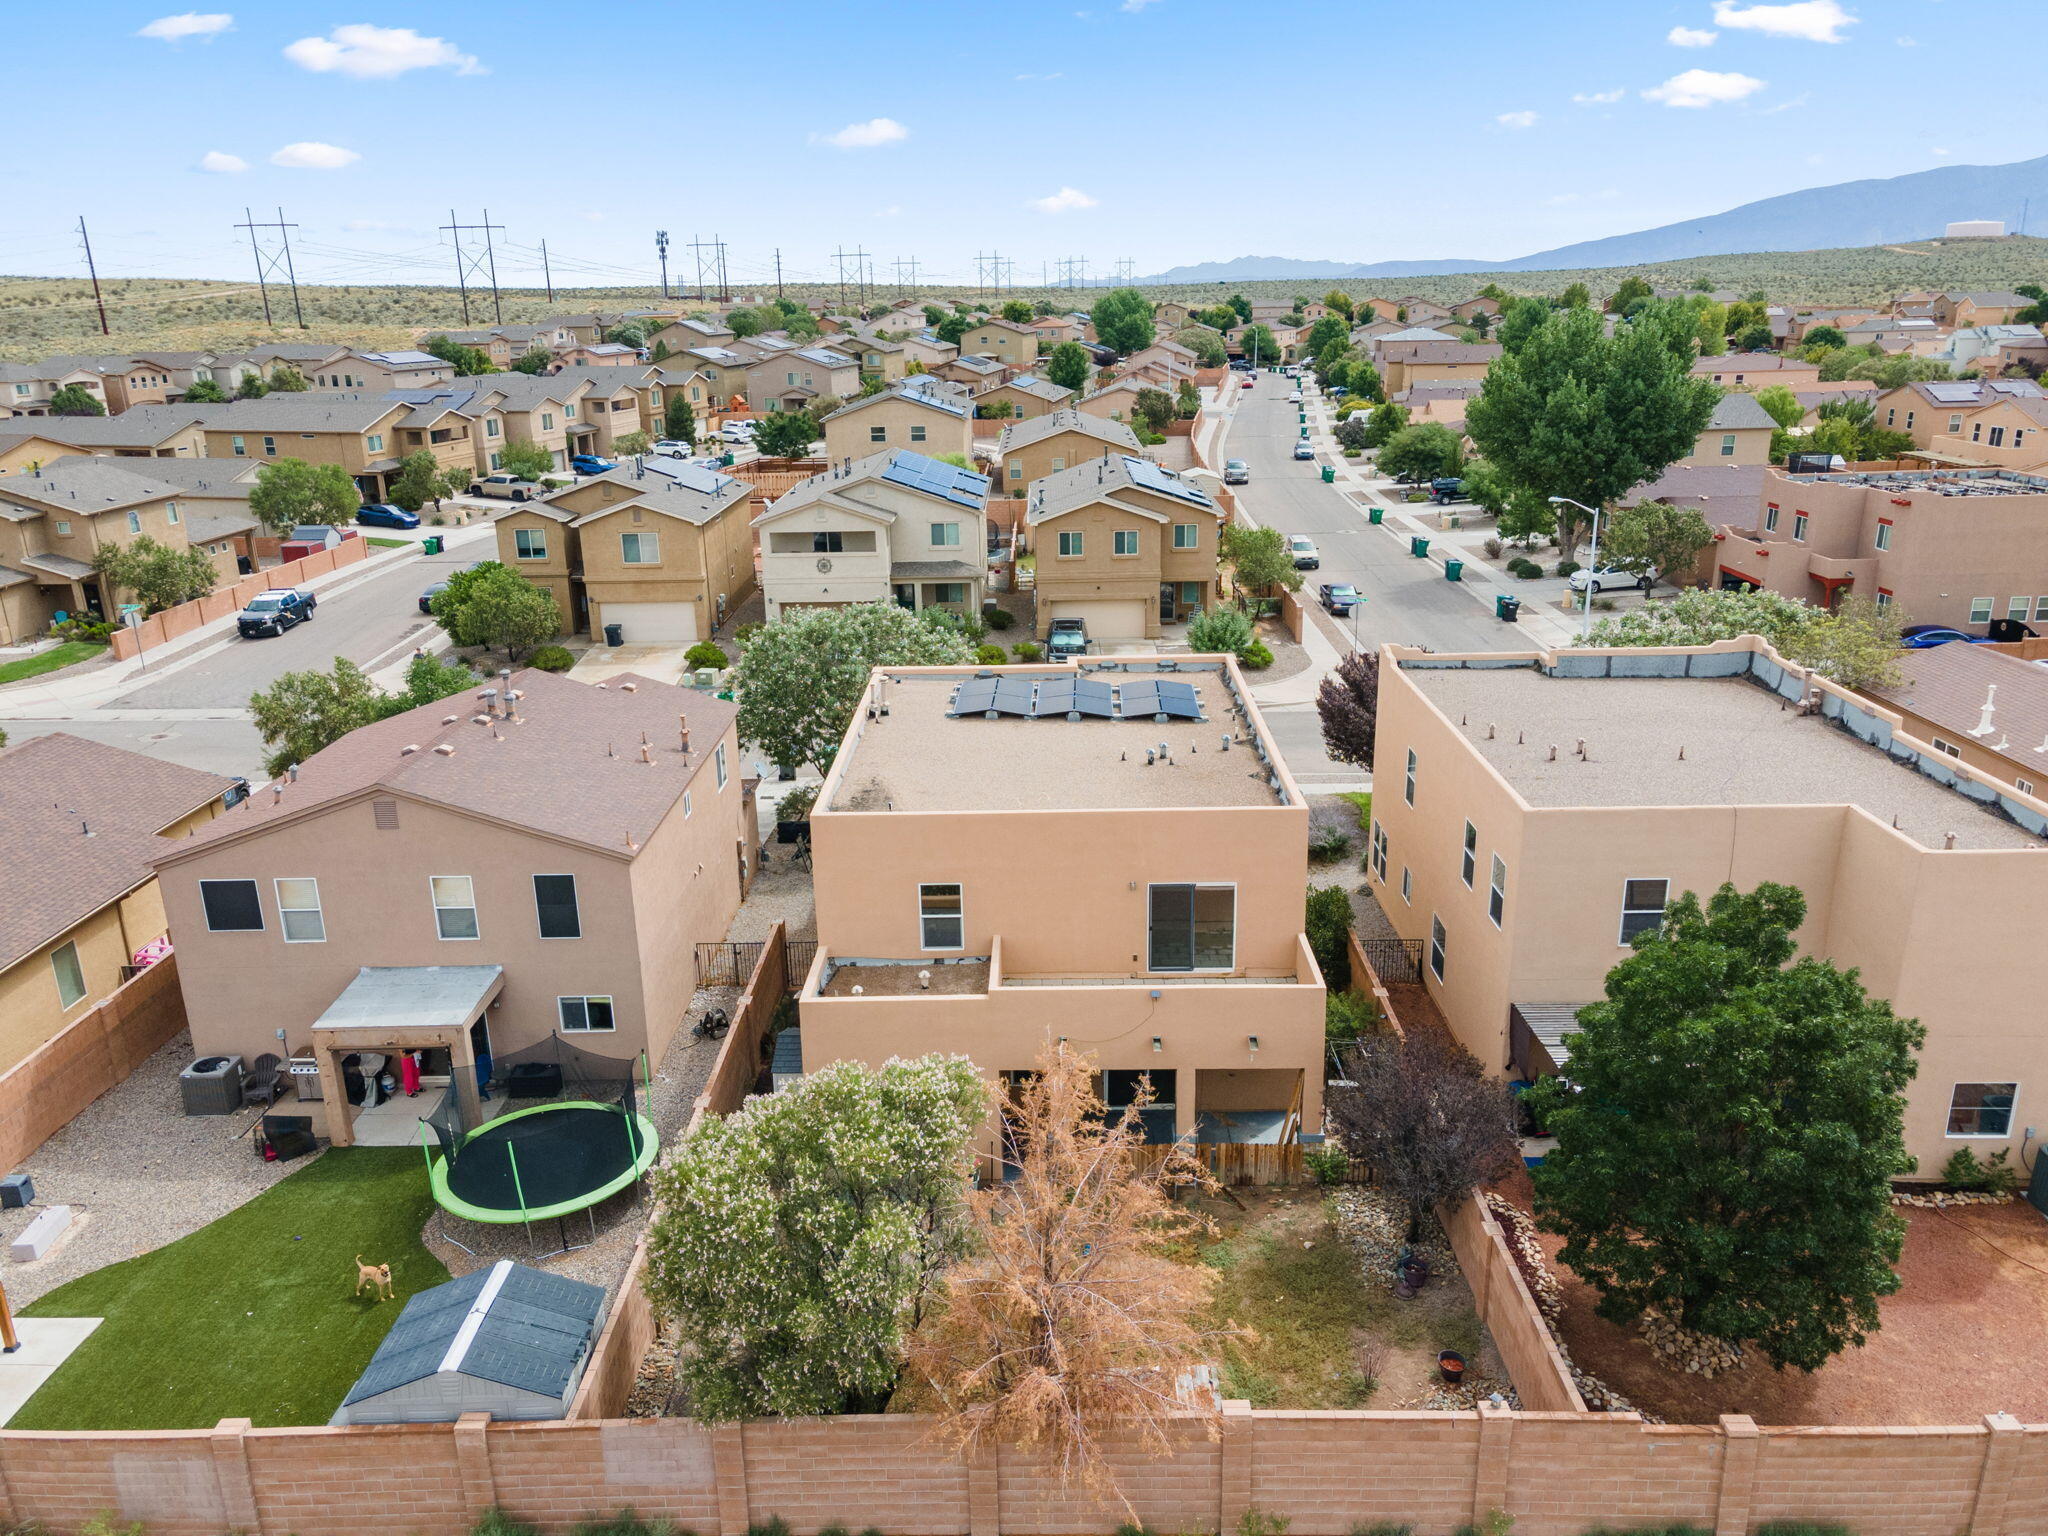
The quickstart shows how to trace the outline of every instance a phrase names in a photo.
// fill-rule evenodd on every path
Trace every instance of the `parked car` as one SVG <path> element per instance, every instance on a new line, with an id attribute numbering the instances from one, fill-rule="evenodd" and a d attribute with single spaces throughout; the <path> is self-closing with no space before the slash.
<path id="1" fill-rule="evenodd" d="M 422 591 L 418 599 L 418 610 L 425 615 L 431 613 L 432 599 L 448 588 L 449 582 L 444 579 L 432 584 Z M 490 562 L 477 560 L 465 569 L 474 569 L 478 566 Z"/>
<path id="2" fill-rule="evenodd" d="M 1242 387 L 1249 390 L 1255 386 L 1255 376 L 1248 372 L 1242 381 Z"/>
<path id="3" fill-rule="evenodd" d="M 680 439 L 662 439 L 654 442 L 649 450 L 653 455 L 668 457 L 688 457 L 695 452 L 693 445 Z"/>
<path id="4" fill-rule="evenodd" d="M 1976 636 L 1949 626 L 1921 624 L 1907 627 L 1902 633 L 1902 643 L 1908 649 L 1926 649 L 1957 641 L 1972 644 L 1993 644 L 1989 636 Z"/>
<path id="5" fill-rule="evenodd" d="M 1228 360 L 1228 367 L 1229 371 L 1244 372 L 1249 372 L 1253 366 L 1248 359 L 1240 357 Z"/>
<path id="6" fill-rule="evenodd" d="M 1441 505 L 1464 497 L 1464 483 L 1461 477 L 1437 477 L 1430 482 L 1430 489 L 1433 499 Z"/>
<path id="7" fill-rule="evenodd" d="M 1303 396 L 1299 389 L 1292 390 L 1288 397 L 1288 402 L 1299 404 L 1302 400 Z"/>
<path id="8" fill-rule="evenodd" d="M 418 514 L 389 504 L 366 504 L 359 509 L 355 521 L 358 525 L 406 530 L 414 530 L 420 526 L 421 520 Z"/>
<path id="9" fill-rule="evenodd" d="M 257 595 L 237 616 L 238 631 L 244 637 L 279 636 L 298 624 L 312 619 L 317 602 L 315 595 L 306 588 L 268 589 Z"/>
<path id="10" fill-rule="evenodd" d="M 472 482 L 468 492 L 471 496 L 503 498 L 521 502 L 531 499 L 538 488 L 535 483 L 508 472 L 495 472 Z"/>
<path id="11" fill-rule="evenodd" d="M 1048 657 L 1059 658 L 1086 654 L 1089 644 L 1084 620 L 1079 618 L 1056 618 L 1051 621 L 1047 644 Z"/>
<path id="12" fill-rule="evenodd" d="M 1244 460 L 1232 458 L 1226 461 L 1223 473 L 1223 480 L 1226 485 L 1249 484 L 1250 473 L 1248 464 Z"/>
<path id="13" fill-rule="evenodd" d="M 1354 586 L 1346 583 L 1332 583 L 1319 586 L 1319 599 L 1322 607 L 1331 614 L 1338 616 L 1348 616 L 1360 600 Z"/>
<path id="14" fill-rule="evenodd" d="M 1656 584 L 1658 574 L 1655 568 L 1640 570 L 1606 566 L 1576 571 L 1568 579 L 1569 587 L 1576 592 L 1590 591 L 1597 593 L 1607 589 L 1634 587 L 1647 592 Z"/>
<path id="15" fill-rule="evenodd" d="M 1292 535 L 1287 538 L 1287 547 L 1296 569 L 1317 569 L 1320 565 L 1319 553 L 1315 545 L 1306 535 Z"/>
<path id="16" fill-rule="evenodd" d="M 617 468 L 616 461 L 588 454 L 572 456 L 569 462 L 570 468 L 577 473 L 587 475 L 599 475 L 607 473 Z"/>
<path id="17" fill-rule="evenodd" d="M 1315 451 L 1311 443 L 1305 439 L 1301 439 L 1294 444 L 1292 456 L 1297 461 L 1314 459 Z"/>
<path id="18" fill-rule="evenodd" d="M 717 436 L 721 441 L 735 445 L 747 445 L 752 442 L 755 431 L 754 423 L 747 421 L 728 422 L 719 429 Z"/>

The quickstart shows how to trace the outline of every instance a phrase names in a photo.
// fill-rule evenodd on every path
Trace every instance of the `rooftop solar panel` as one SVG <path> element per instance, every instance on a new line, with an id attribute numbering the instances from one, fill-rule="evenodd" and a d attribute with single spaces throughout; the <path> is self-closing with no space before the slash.
<path id="1" fill-rule="evenodd" d="M 1147 460 L 1127 456 L 1124 461 L 1128 478 L 1137 487 L 1203 506 L 1211 505 L 1209 497 L 1195 486 Z"/>
<path id="2" fill-rule="evenodd" d="M 1199 720 L 1203 717 L 1195 687 L 1183 682 L 1146 679 L 1125 683 L 1119 691 L 1122 719 L 1160 718 Z"/>
<path id="3" fill-rule="evenodd" d="M 956 689 L 951 712 L 957 716 L 983 713 L 993 707 L 996 683 L 994 679 L 982 679 L 978 678 L 963 683 Z"/>
<path id="4" fill-rule="evenodd" d="M 909 451 L 898 451 L 882 472 L 882 479 L 965 506 L 978 508 L 985 502 L 988 485 L 987 478 Z"/>
<path id="5" fill-rule="evenodd" d="M 1063 715 L 1108 719 L 1114 716 L 1114 693 L 1109 685 L 1098 681 L 1067 678 L 1050 678 L 1039 684 L 1036 713 L 1036 718 L 1051 718 Z"/>

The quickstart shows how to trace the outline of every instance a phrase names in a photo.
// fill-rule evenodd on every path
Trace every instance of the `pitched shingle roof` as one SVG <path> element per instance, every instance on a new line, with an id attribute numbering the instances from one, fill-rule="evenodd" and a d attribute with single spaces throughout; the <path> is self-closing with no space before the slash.
<path id="1" fill-rule="evenodd" d="M 1073 408 L 1064 408 L 1039 417 L 1005 423 L 998 439 L 998 453 L 1004 456 L 1065 432 L 1079 432 L 1119 452 L 1137 453 L 1141 446 L 1133 430 L 1124 423 Z"/>
<path id="2" fill-rule="evenodd" d="M 1725 394 L 1716 404 L 1708 425 L 1708 431 L 1730 431 L 1757 428 L 1775 429 L 1777 423 L 1752 395 L 1745 392 L 1736 391 Z"/>
<path id="3" fill-rule="evenodd" d="M 114 416 L 61 416 L 27 417 L 0 420 L 0 441 L 35 437 L 79 447 L 156 447 L 204 418 L 201 406 L 168 405 L 143 405 Z"/>
<path id="4" fill-rule="evenodd" d="M 1043 477 L 1033 486 L 1027 513 L 1028 522 L 1037 524 L 1128 491 L 1149 492 L 1181 503 L 1213 511 L 1216 503 L 1196 482 L 1183 478 L 1146 459 L 1123 453 L 1109 453 Z M 1124 502 L 1125 507 L 1157 518 L 1162 516 L 1158 509 L 1142 502 Z"/>
<path id="5" fill-rule="evenodd" d="M 8 476 L 0 482 L 0 503 L 13 502 L 32 511 L 76 512 L 93 514 L 178 495 L 176 486 L 125 466 L 148 461 L 68 454 L 49 462 L 34 472 Z"/>
<path id="6" fill-rule="evenodd" d="M 1071 397 L 1074 392 L 1035 375 L 1023 375 L 1010 380 L 999 388 L 1014 389 L 1045 401 L 1061 401 Z"/>
<path id="7" fill-rule="evenodd" d="M 1956 643 L 1900 653 L 1896 661 L 1903 680 L 1897 686 L 1869 690 L 1878 697 L 1971 739 L 1993 751 L 2002 748 L 2012 756 L 2034 757 L 2033 749 L 2048 739 L 2048 669 L 1986 647 Z M 1988 697 L 1992 705 L 1989 734 L 1978 735 Z"/>

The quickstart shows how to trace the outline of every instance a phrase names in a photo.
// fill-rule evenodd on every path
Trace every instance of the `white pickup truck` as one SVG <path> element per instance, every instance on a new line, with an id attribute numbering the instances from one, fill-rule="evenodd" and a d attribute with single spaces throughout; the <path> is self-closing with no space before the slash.
<path id="1" fill-rule="evenodd" d="M 471 496 L 503 498 L 522 502 L 530 499 L 540 489 L 535 483 L 508 472 L 496 472 L 471 482 L 468 492 Z"/>

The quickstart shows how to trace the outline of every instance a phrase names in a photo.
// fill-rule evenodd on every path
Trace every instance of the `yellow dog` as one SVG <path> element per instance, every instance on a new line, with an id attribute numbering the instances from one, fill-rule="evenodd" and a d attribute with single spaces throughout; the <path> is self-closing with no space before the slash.
<path id="1" fill-rule="evenodd" d="M 367 1264 L 357 1254 L 358 1279 L 353 1293 L 359 1297 L 365 1285 L 371 1286 L 376 1300 L 396 1299 L 392 1286 L 391 1269 L 388 1263 L 375 1265 Z"/>

